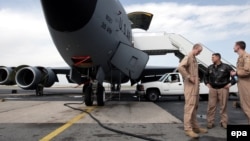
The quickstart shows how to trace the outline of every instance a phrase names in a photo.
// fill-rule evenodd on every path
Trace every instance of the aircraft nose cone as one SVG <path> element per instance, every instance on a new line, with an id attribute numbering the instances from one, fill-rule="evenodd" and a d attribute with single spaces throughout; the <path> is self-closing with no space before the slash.
<path id="1" fill-rule="evenodd" d="M 75 31 L 83 27 L 88 23 L 92 16 L 95 10 L 97 0 L 41 0 L 41 2 L 46 20 L 49 26 L 58 31 L 65 32 L 70 32 Z"/>

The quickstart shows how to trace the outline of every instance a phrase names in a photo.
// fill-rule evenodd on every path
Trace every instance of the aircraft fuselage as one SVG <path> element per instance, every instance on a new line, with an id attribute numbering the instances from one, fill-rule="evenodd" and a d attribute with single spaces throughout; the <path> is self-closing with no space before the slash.
<path id="1" fill-rule="evenodd" d="M 71 1 L 65 0 L 52 1 L 50 0 L 41 0 L 47 22 L 49 30 L 52 36 L 54 42 L 59 52 L 65 61 L 69 66 L 73 66 L 81 68 L 87 67 L 85 68 L 96 66 L 101 66 L 105 72 L 110 71 L 110 67 L 109 60 L 113 55 L 117 48 L 119 43 L 121 42 L 130 46 L 132 46 L 131 24 L 126 13 L 124 9 L 118 0 L 69 0 Z"/>

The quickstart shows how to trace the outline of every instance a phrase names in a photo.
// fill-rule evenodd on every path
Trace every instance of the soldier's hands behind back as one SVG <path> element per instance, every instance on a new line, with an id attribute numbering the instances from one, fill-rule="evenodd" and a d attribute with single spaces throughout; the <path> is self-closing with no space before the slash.
<path id="1" fill-rule="evenodd" d="M 194 77 L 190 77 L 189 80 L 190 82 L 195 84 L 195 78 Z"/>

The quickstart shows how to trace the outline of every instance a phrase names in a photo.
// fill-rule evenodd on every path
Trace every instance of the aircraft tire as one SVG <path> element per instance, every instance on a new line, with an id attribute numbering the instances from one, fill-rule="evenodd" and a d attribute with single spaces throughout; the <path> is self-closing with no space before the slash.
<path id="1" fill-rule="evenodd" d="M 104 99 L 105 95 L 105 90 L 103 86 L 99 84 L 98 85 L 97 92 L 96 97 L 97 95 L 97 105 L 100 106 L 104 106 L 105 102 L 104 103 L 105 97 Z"/>
<path id="2" fill-rule="evenodd" d="M 91 85 L 87 85 L 85 86 L 84 84 L 83 91 L 85 96 L 84 101 L 86 106 L 92 106 L 93 104 L 93 100 L 92 95 L 93 91 L 92 93 L 92 89 Z"/>

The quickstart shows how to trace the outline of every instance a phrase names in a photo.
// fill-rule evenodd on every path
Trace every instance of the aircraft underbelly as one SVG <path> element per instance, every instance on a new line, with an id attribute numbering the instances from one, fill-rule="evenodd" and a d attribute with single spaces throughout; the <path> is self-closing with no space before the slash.
<path id="1" fill-rule="evenodd" d="M 93 11 L 90 19 L 89 16 L 89 11 L 87 11 L 88 19 L 87 21 L 80 16 L 83 14 L 79 14 L 80 19 L 79 20 L 81 23 L 81 20 L 85 21 L 83 27 L 79 28 L 79 26 L 70 27 L 70 21 L 66 21 L 66 24 L 61 24 L 57 21 L 53 22 L 48 22 L 47 20 L 49 30 L 51 34 L 53 40 L 60 54 L 67 64 L 80 73 L 85 74 L 87 69 L 83 68 L 97 68 L 96 79 L 100 79 L 102 82 L 104 77 L 109 78 L 120 78 L 113 75 L 109 75 L 112 71 L 116 70 L 120 71 L 124 79 L 122 80 L 126 80 L 125 76 L 133 79 L 137 79 L 140 75 L 146 64 L 148 60 L 148 57 L 145 53 L 134 48 L 132 44 L 132 36 L 131 23 L 128 18 L 127 14 L 122 6 L 119 1 L 115 0 L 103 1 L 105 0 L 97 0 L 94 2 L 91 1 L 93 7 L 93 3 L 95 3 L 94 10 L 89 10 Z M 60 14 L 56 15 L 52 14 L 52 17 L 58 17 L 65 21 Z M 52 23 L 57 23 L 60 27 L 49 25 Z M 64 6 L 66 6 L 68 1 L 63 1 L 65 2 Z M 66 11 L 66 14 L 69 19 L 70 17 Z M 70 30 L 66 30 L 69 25 Z M 79 10 L 82 9 L 77 6 Z M 74 3 L 78 3 L 75 0 Z M 124 63 L 124 66 L 120 65 Z M 117 74 L 121 76 L 118 72 Z M 86 7 L 86 5 L 82 7 Z"/>
<path id="2" fill-rule="evenodd" d="M 95 12 L 89 22 L 84 27 L 79 30 L 72 32 L 61 32 L 57 31 L 52 28 L 50 28 L 51 33 L 54 41 L 58 50 L 68 65 L 72 66 L 75 63 L 72 61 L 72 57 L 90 56 L 93 62 L 93 65 L 102 65 L 104 68 L 104 70 L 107 70 L 109 66 L 108 62 L 116 50 L 120 42 L 127 44 L 131 46 L 131 42 L 125 35 L 124 37 L 124 32 L 120 31 L 119 23 L 121 19 L 120 15 L 118 15 L 121 10 L 117 9 L 111 9 L 107 7 L 113 7 L 117 8 L 117 6 L 111 6 L 106 2 L 98 1 Z M 103 12 L 103 9 L 107 9 L 107 11 Z M 128 26 L 127 29 L 132 30 Z M 113 5 L 115 4 L 112 2 Z M 126 11 L 121 11 L 124 12 Z"/>

